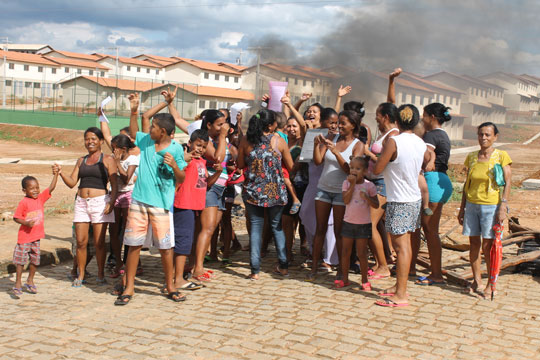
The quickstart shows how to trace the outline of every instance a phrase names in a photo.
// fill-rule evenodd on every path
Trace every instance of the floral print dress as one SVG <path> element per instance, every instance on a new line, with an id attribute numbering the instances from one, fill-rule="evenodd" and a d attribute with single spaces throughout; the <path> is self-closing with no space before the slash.
<path id="1" fill-rule="evenodd" d="M 263 207 L 283 206 L 287 204 L 287 193 L 282 170 L 282 155 L 272 147 L 271 143 L 274 133 L 261 137 L 261 142 L 255 146 L 247 156 L 246 162 L 247 168 L 245 175 L 246 179 L 244 183 L 242 195 L 244 201 L 252 205 Z"/>

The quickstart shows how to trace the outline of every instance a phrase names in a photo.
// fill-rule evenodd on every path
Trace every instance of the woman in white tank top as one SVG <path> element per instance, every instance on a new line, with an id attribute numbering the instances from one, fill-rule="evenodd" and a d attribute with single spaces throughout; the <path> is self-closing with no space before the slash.
<path id="1" fill-rule="evenodd" d="M 414 134 L 413 130 L 419 121 L 419 113 L 415 105 L 408 104 L 399 106 L 397 124 L 400 130 L 400 134 L 389 139 L 386 143 L 374 169 L 375 174 L 383 174 L 387 190 L 386 229 L 390 235 L 393 246 L 397 254 L 397 268 L 396 285 L 383 293 L 392 295 L 376 302 L 377 305 L 390 307 L 407 306 L 408 304 L 406 289 L 412 254 L 410 241 L 411 233 L 420 227 L 420 214 L 422 197 L 418 183 L 418 179 L 427 148 L 423 140 Z"/>
<path id="2" fill-rule="evenodd" d="M 345 210 L 345 206 L 342 196 L 342 185 L 349 172 L 349 161 L 351 156 L 363 156 L 364 144 L 356 138 L 360 122 L 357 113 L 352 111 L 344 111 L 339 114 L 339 134 L 330 139 L 319 136 L 314 147 L 314 161 L 315 165 L 325 164 L 319 181 L 317 194 L 315 198 L 315 208 L 317 224 L 317 229 L 313 245 L 312 269 L 306 280 L 313 280 L 317 270 L 327 228 L 330 213 L 333 209 L 334 223 L 334 230 L 338 255 L 341 256 L 341 227 Z"/>

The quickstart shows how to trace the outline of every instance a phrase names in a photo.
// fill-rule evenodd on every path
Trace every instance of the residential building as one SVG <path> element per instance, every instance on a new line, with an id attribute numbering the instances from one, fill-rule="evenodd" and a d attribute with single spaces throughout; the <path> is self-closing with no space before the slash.
<path id="1" fill-rule="evenodd" d="M 42 54 L 49 51 L 53 50 L 54 49 L 50 46 L 45 44 L 2 44 L 2 48 L 5 47 L 7 48 L 7 51 L 12 51 L 31 54 Z"/>
<path id="2" fill-rule="evenodd" d="M 117 63 L 116 56 L 99 54 L 102 56 L 97 62 L 111 69 L 108 73 L 108 77 L 115 77 L 116 73 L 124 79 L 140 79 L 143 81 L 164 81 L 165 72 L 162 65 L 152 60 L 143 60 L 126 57 L 118 57 L 118 69 L 116 69 Z"/>
<path id="3" fill-rule="evenodd" d="M 304 93 L 312 93 L 309 103 L 319 102 L 324 106 L 332 106 L 335 102 L 335 92 L 332 86 L 332 81 L 338 78 L 338 75 L 315 68 L 300 66 L 293 66 L 269 62 L 259 65 L 259 85 L 257 88 L 257 66 L 252 66 L 247 68 L 242 71 L 242 79 L 243 89 L 253 92 L 259 100 L 265 92 L 266 94 L 269 90 L 269 81 L 276 81 L 287 82 L 292 102 L 297 102 Z"/>
<path id="4" fill-rule="evenodd" d="M 104 55 L 94 54 L 87 54 L 65 51 L 55 50 L 51 50 L 51 51 L 41 54 L 47 57 L 61 58 L 68 59 L 76 59 L 84 61 L 96 61 L 100 59 Z"/>
<path id="5" fill-rule="evenodd" d="M 503 105 L 504 101 L 504 88 L 495 84 L 476 78 L 466 75 L 459 75 L 448 72 L 440 72 L 423 78 L 445 85 L 449 85 L 462 91 L 460 112 L 465 116 L 465 121 L 467 125 L 477 126 L 484 122 L 489 121 L 498 124 L 504 124 L 506 119 L 506 107 Z"/>
<path id="6" fill-rule="evenodd" d="M 540 102 L 539 93 L 539 86 L 537 82 L 533 81 L 526 77 L 509 73 L 501 72 L 496 72 L 479 77 L 481 79 L 499 86 L 505 89 L 503 105 L 507 107 L 507 111 L 510 112 L 514 116 L 527 117 L 531 117 L 538 114 Z"/>

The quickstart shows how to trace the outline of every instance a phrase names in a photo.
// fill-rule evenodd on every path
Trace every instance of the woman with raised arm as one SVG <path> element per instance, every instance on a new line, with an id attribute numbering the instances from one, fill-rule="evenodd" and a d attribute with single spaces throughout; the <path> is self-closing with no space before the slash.
<path id="1" fill-rule="evenodd" d="M 387 192 L 386 229 L 390 235 L 392 243 L 397 255 L 396 267 L 397 265 L 396 285 L 380 294 L 382 296 L 389 296 L 376 302 L 379 306 L 396 307 L 407 306 L 408 302 L 406 290 L 409 271 L 412 256 L 411 251 L 411 234 L 420 227 L 420 213 L 422 202 L 421 192 L 418 184 L 418 180 L 426 151 L 426 146 L 422 139 L 414 134 L 413 130 L 419 121 L 419 113 L 416 107 L 410 104 L 399 106 L 397 124 L 401 134 L 391 137 L 385 144 L 381 154 L 376 163 L 373 171 L 375 175 L 383 174 Z"/>
<path id="2" fill-rule="evenodd" d="M 348 162 L 352 156 L 362 156 L 364 151 L 364 144 L 356 138 L 360 122 L 357 113 L 350 111 L 342 111 L 339 115 L 339 134 L 330 139 L 321 135 L 316 138 L 313 155 L 315 165 L 324 164 L 321 176 L 318 183 L 317 194 L 315 198 L 315 208 L 317 228 L 313 244 L 313 251 L 312 268 L 307 278 L 308 281 L 312 281 L 317 271 L 318 264 L 327 230 L 330 213 L 333 210 L 334 226 L 338 256 L 341 259 L 341 227 L 345 211 L 345 204 L 342 197 L 342 185 L 349 172 Z M 336 281 L 340 280 L 341 271 L 339 269 Z"/>
<path id="3" fill-rule="evenodd" d="M 467 178 L 464 185 L 462 199 L 458 219 L 459 223 L 463 226 L 463 235 L 470 237 L 470 260 L 474 281 L 465 289 L 467 293 L 475 292 L 481 296 L 491 296 L 491 289 L 489 283 L 482 289 L 480 249 L 482 250 L 488 273 L 490 269 L 490 251 L 495 236 L 493 228 L 495 224 L 503 223 L 507 217 L 508 203 L 511 187 L 511 167 L 512 161 L 507 152 L 493 147 L 494 143 L 497 139 L 499 131 L 496 125 L 491 122 L 485 122 L 478 126 L 477 133 L 480 150 L 469 153 L 464 163 L 467 168 Z M 500 186 L 504 186 L 501 192 Z"/>
<path id="4" fill-rule="evenodd" d="M 281 223 L 283 209 L 287 202 L 287 193 L 282 170 L 282 165 L 290 171 L 293 166 L 293 162 L 287 144 L 275 131 L 277 124 L 274 111 L 262 109 L 250 119 L 246 135 L 241 141 L 238 153 L 238 168 L 245 169 L 245 179 L 242 195 L 246 208 L 247 216 L 250 223 L 250 260 L 251 272 L 248 278 L 255 280 L 259 280 L 262 236 L 265 214 L 266 213 L 274 236 L 279 264 L 274 271 L 277 275 L 288 276 L 288 263 L 286 251 L 286 242 Z"/>
<path id="5" fill-rule="evenodd" d="M 76 254 L 78 265 L 78 276 L 73 281 L 72 286 L 77 288 L 82 286 L 85 275 L 89 229 L 92 225 L 98 268 L 97 284 L 106 284 L 104 271 L 106 258 L 105 239 L 107 224 L 115 221 L 113 210 L 117 195 L 117 165 L 112 156 L 103 154 L 101 149 L 104 141 L 103 133 L 98 128 L 90 127 L 84 132 L 84 140 L 88 155 L 79 158 L 71 174 L 67 175 L 60 171 L 61 178 L 68 187 L 72 188 L 79 184 L 74 210 L 74 221 L 77 244 Z M 110 182 L 111 192 L 108 192 L 107 187 Z"/>

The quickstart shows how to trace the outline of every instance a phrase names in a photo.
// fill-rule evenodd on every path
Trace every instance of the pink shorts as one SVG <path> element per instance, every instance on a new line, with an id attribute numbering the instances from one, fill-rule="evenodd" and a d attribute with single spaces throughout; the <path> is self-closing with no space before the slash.
<path id="1" fill-rule="evenodd" d="M 115 222 L 114 211 L 108 214 L 104 214 L 105 207 L 110 200 L 110 196 L 107 194 L 101 196 L 90 198 L 82 198 L 78 196 L 76 198 L 74 210 L 74 217 L 73 222 L 76 223 L 88 222 L 93 223 L 111 223 Z"/>
<path id="2" fill-rule="evenodd" d="M 13 264 L 18 265 L 26 265 L 30 259 L 30 263 L 37 266 L 40 264 L 40 240 L 27 243 L 17 244 L 14 250 L 13 259 Z"/>
<path id="3" fill-rule="evenodd" d="M 119 192 L 116 199 L 115 203 L 115 207 L 122 208 L 129 208 L 131 201 L 132 191 L 128 191 L 126 192 Z"/>

